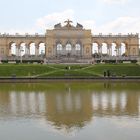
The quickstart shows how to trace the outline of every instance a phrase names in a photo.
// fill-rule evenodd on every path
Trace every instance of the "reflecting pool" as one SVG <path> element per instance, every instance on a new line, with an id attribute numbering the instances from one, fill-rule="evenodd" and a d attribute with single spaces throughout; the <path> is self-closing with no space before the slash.
<path id="1" fill-rule="evenodd" d="M 0 84 L 0 140 L 66 140 L 133 140 L 140 140 L 140 83 L 126 83 L 116 82 L 112 83 L 108 82 L 105 83 L 101 82 L 98 83 L 94 82 L 49 82 L 47 83 L 25 83 L 27 84 L 20 83 L 16 84 L 14 83 L 10 83 Z"/>

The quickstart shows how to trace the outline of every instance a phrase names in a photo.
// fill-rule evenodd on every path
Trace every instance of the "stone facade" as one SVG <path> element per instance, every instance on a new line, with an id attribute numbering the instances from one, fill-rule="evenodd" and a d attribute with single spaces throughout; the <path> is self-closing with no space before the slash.
<path id="1" fill-rule="evenodd" d="M 60 23 L 60 26 L 54 26 L 56 27 L 52 30 L 47 30 L 46 39 L 46 46 L 48 46 L 46 50 L 46 56 L 55 56 L 72 57 L 77 56 L 82 57 L 86 57 L 90 58 L 92 55 L 92 37 L 91 30 L 87 30 L 83 29 L 83 27 L 78 24 L 77 25 L 76 27 L 72 26 L 72 25 L 67 23 L 66 26 L 62 27 Z"/>
<path id="2" fill-rule="evenodd" d="M 106 43 L 107 45 L 107 55 L 110 56 L 112 55 L 112 43 L 116 43 L 116 53 L 118 56 L 121 55 L 121 48 L 120 50 L 121 43 L 125 43 L 125 55 L 128 56 L 138 56 L 139 54 L 139 38 L 138 34 L 132 34 L 124 35 L 118 34 L 120 35 L 115 35 L 109 34 L 111 35 L 106 35 L 98 34 L 100 35 L 95 35 L 91 33 L 91 30 L 88 30 L 84 29 L 82 25 L 78 23 L 77 23 L 76 27 L 71 24 L 73 22 L 68 20 L 68 21 L 64 22 L 67 24 L 64 26 L 62 26 L 61 23 L 55 25 L 53 30 L 47 30 L 45 35 L 37 35 L 39 34 L 31 35 L 28 34 L 24 35 L 20 35 L 18 34 L 14 35 L 4 34 L 0 35 L 0 56 L 2 60 L 2 58 L 11 57 L 11 44 L 14 43 L 16 44 L 16 56 L 19 56 L 20 51 L 20 47 L 23 42 L 26 46 L 25 51 L 25 55 L 30 55 L 30 50 L 29 48 L 31 43 L 35 43 L 35 56 L 39 56 L 39 49 L 38 47 L 40 43 L 44 43 L 45 45 L 45 57 L 53 59 L 54 58 L 56 59 L 68 57 L 71 58 L 88 58 L 88 59 L 92 58 L 93 50 L 93 43 L 97 43 L 98 45 L 98 53 L 102 54 L 102 43 Z"/>

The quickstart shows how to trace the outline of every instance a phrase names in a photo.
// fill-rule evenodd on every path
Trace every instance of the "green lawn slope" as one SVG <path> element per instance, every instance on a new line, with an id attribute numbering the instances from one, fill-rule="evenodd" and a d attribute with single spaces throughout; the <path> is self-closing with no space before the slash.
<path id="1" fill-rule="evenodd" d="M 80 64 L 74 65 L 55 64 L 48 64 L 44 65 L 38 64 L 1 64 L 0 67 L 0 77 L 14 77 L 12 76 L 21 77 L 70 77 L 68 76 L 75 77 L 79 77 L 83 76 L 85 77 L 90 76 L 99 77 L 103 77 L 104 73 L 104 71 L 108 71 L 109 70 L 111 75 L 114 76 L 140 76 L 140 66 L 136 64 L 105 64 L 87 65 L 78 65 Z"/>

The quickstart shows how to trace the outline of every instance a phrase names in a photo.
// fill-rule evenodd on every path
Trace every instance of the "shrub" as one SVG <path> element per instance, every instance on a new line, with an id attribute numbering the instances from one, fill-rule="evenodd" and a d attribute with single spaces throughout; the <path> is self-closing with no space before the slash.
<path id="1" fill-rule="evenodd" d="M 1 60 L 2 63 L 8 63 L 8 60 Z"/>

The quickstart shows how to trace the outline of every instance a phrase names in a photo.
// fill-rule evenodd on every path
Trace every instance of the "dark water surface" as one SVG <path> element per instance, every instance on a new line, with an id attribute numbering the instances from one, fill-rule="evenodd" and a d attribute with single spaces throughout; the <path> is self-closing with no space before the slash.
<path id="1" fill-rule="evenodd" d="M 112 83 L 80 82 L 47 82 L 49 83 L 19 84 L 0 84 L 0 140 L 140 140 L 140 83 Z"/>

